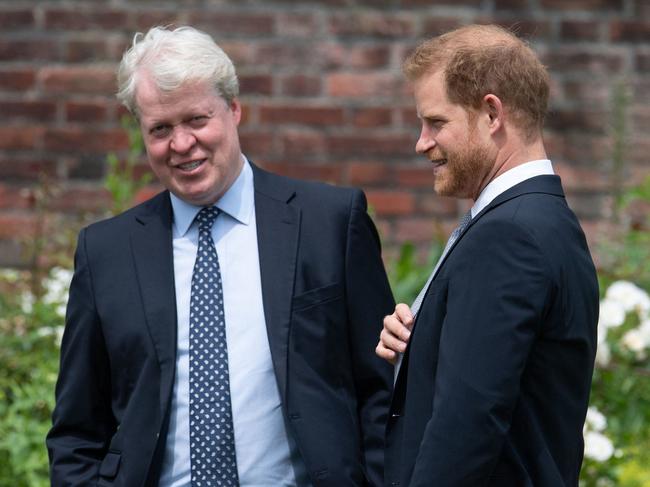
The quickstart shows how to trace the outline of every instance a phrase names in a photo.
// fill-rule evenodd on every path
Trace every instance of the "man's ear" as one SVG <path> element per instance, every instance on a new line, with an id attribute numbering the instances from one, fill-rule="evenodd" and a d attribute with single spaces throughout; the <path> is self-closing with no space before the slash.
<path id="1" fill-rule="evenodd" d="M 504 124 L 504 109 L 501 101 L 495 94 L 488 94 L 483 97 L 483 108 L 488 116 L 490 133 L 494 133 Z"/>

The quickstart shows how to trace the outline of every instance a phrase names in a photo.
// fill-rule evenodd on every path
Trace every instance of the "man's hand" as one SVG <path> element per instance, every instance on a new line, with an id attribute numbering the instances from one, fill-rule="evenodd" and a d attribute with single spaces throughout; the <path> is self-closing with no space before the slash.
<path id="1" fill-rule="evenodd" d="M 403 303 L 398 303 L 393 314 L 385 316 L 383 322 L 383 327 L 378 344 L 376 348 L 376 354 L 394 365 L 397 361 L 398 353 L 403 353 L 406 349 L 407 344 L 410 336 L 414 320 L 409 306 Z"/>

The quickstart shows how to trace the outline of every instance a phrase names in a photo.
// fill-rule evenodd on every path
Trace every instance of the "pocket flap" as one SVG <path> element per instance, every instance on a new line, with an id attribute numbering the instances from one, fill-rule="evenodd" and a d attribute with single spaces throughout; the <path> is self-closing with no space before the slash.
<path id="1" fill-rule="evenodd" d="M 115 452 L 108 452 L 104 458 L 100 466 L 99 472 L 100 476 L 111 478 L 115 477 L 119 469 L 121 458 L 121 453 Z"/>
<path id="2" fill-rule="evenodd" d="M 343 288 L 339 283 L 336 283 L 309 290 L 293 297 L 292 303 L 294 312 L 295 311 L 302 309 L 343 296 Z"/>

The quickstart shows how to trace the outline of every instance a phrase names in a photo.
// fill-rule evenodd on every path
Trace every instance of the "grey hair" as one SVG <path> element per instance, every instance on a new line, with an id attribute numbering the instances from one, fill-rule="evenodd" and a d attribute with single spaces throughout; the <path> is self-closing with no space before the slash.
<path id="1" fill-rule="evenodd" d="M 144 72 L 152 76 L 159 89 L 167 92 L 175 90 L 188 81 L 211 82 L 217 93 L 229 103 L 239 94 L 239 85 L 234 66 L 231 60 L 209 35 L 192 27 L 185 26 L 172 29 L 165 27 L 153 27 L 145 34 L 139 33 L 135 34 L 132 45 L 123 55 L 118 72 L 118 90 L 117 97 L 130 112 L 137 116 L 137 107 L 135 98 L 138 79 Z"/>

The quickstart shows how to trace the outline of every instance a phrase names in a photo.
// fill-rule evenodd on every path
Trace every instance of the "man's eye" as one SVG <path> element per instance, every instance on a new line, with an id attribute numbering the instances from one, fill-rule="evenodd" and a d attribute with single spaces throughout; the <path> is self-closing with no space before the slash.
<path id="1" fill-rule="evenodd" d="M 171 128 L 167 125 L 158 125 L 153 127 L 150 131 L 151 135 L 155 136 L 156 137 L 162 137 L 166 136 L 169 132 Z"/>
<path id="2" fill-rule="evenodd" d="M 199 126 L 203 125 L 207 122 L 208 118 L 208 117 L 202 115 L 200 116 L 195 116 L 190 119 L 190 123 L 194 126 Z"/>

